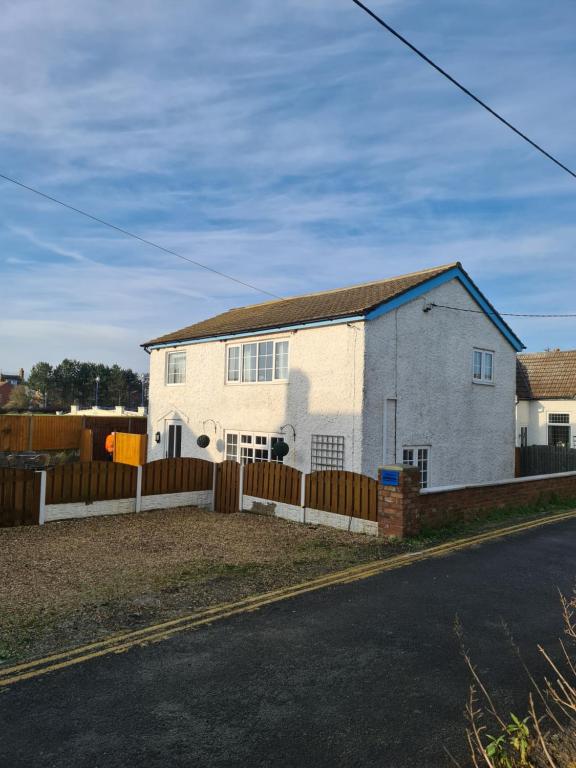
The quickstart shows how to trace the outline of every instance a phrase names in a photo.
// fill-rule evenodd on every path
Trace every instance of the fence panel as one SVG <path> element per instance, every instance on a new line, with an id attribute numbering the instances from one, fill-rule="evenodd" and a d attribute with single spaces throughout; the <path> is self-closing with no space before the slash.
<path id="1" fill-rule="evenodd" d="M 0 417 L 0 451 L 25 451 L 29 449 L 29 443 L 30 417 L 18 415 L 6 415 Z"/>
<path id="2" fill-rule="evenodd" d="M 235 513 L 239 511 L 240 507 L 239 490 L 240 492 L 240 465 L 237 461 L 227 460 L 216 465 L 215 500 L 215 510 L 222 513 Z"/>
<path id="3" fill-rule="evenodd" d="M 46 495 L 46 504 L 52 504 L 99 501 L 117 499 L 132 498 L 136 497 L 137 469 L 131 466 L 109 462 L 82 462 L 73 464 L 61 465 L 47 470 Z"/>
<path id="4" fill-rule="evenodd" d="M 367 476 L 347 471 L 325 470 L 312 473 L 306 476 L 305 485 L 305 503 L 306 507 L 377 522 L 377 501 L 378 485 L 377 481 Z"/>
<path id="5" fill-rule="evenodd" d="M 41 473 L 32 470 L 12 469 L 1 468 L 0 473 L 0 526 L 35 525 L 39 523 L 40 494 Z"/>
<path id="6" fill-rule="evenodd" d="M 136 466 L 141 466 L 146 463 L 147 443 L 147 435 L 135 434 L 115 432 L 114 462 Z"/>
<path id="7" fill-rule="evenodd" d="M 520 448 L 520 476 L 526 476 L 576 471 L 576 449 L 568 448 L 557 446 L 535 445 Z"/>
<path id="8" fill-rule="evenodd" d="M 293 505 L 300 505 L 301 472 L 294 468 L 275 462 L 257 462 L 244 466 L 244 477 L 243 494 Z"/>
<path id="9" fill-rule="evenodd" d="M 79 449 L 83 422 L 82 417 L 78 416 L 36 415 L 31 417 L 31 450 L 54 450 Z"/>
<path id="10" fill-rule="evenodd" d="M 213 482 L 213 463 L 202 459 L 183 457 L 179 458 L 162 459 L 145 464 L 142 469 L 142 495 L 149 495 L 207 490 L 211 490 Z"/>

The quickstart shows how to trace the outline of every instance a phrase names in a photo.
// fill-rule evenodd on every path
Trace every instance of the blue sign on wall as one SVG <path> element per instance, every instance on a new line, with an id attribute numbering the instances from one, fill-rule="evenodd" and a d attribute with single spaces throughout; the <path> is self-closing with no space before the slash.
<path id="1" fill-rule="evenodd" d="M 379 481 L 381 485 L 394 486 L 399 486 L 399 479 L 400 475 L 399 471 L 382 469 L 381 468 Z"/>

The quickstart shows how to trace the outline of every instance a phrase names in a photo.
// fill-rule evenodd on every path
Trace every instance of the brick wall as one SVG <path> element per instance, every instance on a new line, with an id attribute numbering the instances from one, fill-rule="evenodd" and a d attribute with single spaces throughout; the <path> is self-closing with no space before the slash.
<path id="1" fill-rule="evenodd" d="M 498 508 L 527 506 L 557 500 L 576 500 L 576 472 L 517 479 L 501 483 L 490 483 L 420 491 L 418 470 L 411 468 L 398 468 L 400 477 L 398 486 L 378 486 L 378 522 L 380 535 L 402 537 L 416 535 L 423 529 L 434 529 L 459 521 L 464 521 L 487 515 Z"/>

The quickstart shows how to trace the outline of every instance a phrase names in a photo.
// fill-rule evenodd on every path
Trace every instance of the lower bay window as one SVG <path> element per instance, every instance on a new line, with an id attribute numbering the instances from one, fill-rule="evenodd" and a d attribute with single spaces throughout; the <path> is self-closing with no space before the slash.
<path id="1" fill-rule="evenodd" d="M 274 446 L 279 442 L 284 442 L 284 436 L 277 434 L 263 433 L 237 432 L 227 431 L 226 434 L 225 446 L 226 450 L 225 456 L 226 460 L 239 461 L 242 465 L 258 462 L 273 461 L 279 463 L 283 463 L 283 457 L 273 458 L 273 452 Z"/>

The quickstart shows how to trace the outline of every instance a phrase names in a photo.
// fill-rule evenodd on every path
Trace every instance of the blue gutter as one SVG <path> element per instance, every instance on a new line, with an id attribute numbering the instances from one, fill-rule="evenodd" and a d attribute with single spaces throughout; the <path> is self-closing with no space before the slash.
<path id="1" fill-rule="evenodd" d="M 180 346 L 266 335 L 317 327 L 324 327 L 357 321 L 370 320 L 380 317 L 427 293 L 431 290 L 456 278 L 468 292 L 511 345 L 517 352 L 522 351 L 525 346 L 485 298 L 465 272 L 460 267 L 454 267 L 439 275 L 434 277 L 394 298 L 379 305 L 365 314 L 357 314 L 333 319 L 302 323 L 284 326 L 188 340 L 166 342 L 155 344 L 143 345 L 146 350 Z"/>
<path id="2" fill-rule="evenodd" d="M 457 267 L 455 267 L 407 291 L 401 295 L 369 311 L 365 316 L 367 320 L 372 320 L 394 310 L 412 300 L 426 294 L 432 289 L 455 279 L 459 281 L 517 352 L 522 351 L 526 347 L 512 331 L 480 292 L 465 272 Z"/>

